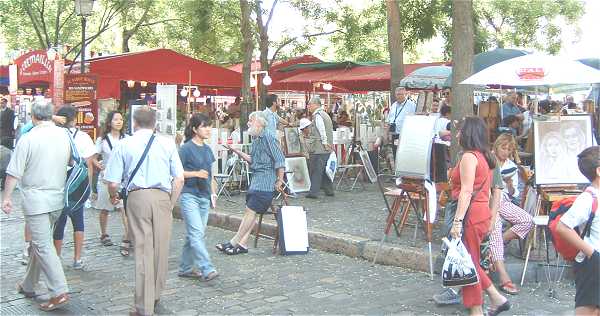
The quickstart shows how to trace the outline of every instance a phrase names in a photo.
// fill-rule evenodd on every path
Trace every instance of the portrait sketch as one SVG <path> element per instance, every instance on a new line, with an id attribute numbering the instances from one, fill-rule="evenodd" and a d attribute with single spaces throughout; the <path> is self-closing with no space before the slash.
<path id="1" fill-rule="evenodd" d="M 534 121 L 535 165 L 535 174 L 536 184 L 581 184 L 590 182 L 578 170 L 577 155 L 586 148 L 592 146 L 592 134 L 590 117 L 586 115 L 577 115 L 575 116 L 563 116 L 554 120 L 544 121 Z"/>
<path id="2" fill-rule="evenodd" d="M 306 192 L 310 190 L 310 178 L 308 170 L 306 158 L 304 157 L 295 157 L 291 158 L 285 158 L 285 167 L 287 172 L 293 172 L 290 174 L 288 174 L 288 183 L 291 190 L 296 193 L 301 192 Z"/>
<path id="3" fill-rule="evenodd" d="M 371 162 L 367 151 L 363 150 L 360 150 L 359 153 L 360 158 L 365 170 L 368 177 L 371 183 L 375 183 L 377 180 L 377 175 Z"/>
<path id="4" fill-rule="evenodd" d="M 285 128 L 284 131 L 285 138 L 286 144 L 286 149 L 287 155 L 297 155 L 302 153 L 302 149 L 301 144 L 299 132 L 297 128 Z"/>

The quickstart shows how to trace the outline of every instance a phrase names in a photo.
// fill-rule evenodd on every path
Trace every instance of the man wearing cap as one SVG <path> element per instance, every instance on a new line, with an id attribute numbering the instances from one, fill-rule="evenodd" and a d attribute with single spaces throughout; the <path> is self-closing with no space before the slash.
<path id="1" fill-rule="evenodd" d="M 310 193 L 305 197 L 316 199 L 322 186 L 327 196 L 334 196 L 333 184 L 331 180 L 326 174 L 325 169 L 329 156 L 332 151 L 333 137 L 333 126 L 331 118 L 324 110 L 318 97 L 313 97 L 308 104 L 308 109 L 311 114 L 313 124 L 309 125 L 309 135 L 306 139 L 307 146 L 307 150 L 309 154 L 309 169 L 311 184 Z"/>
<path id="2" fill-rule="evenodd" d="M 309 154 L 307 150 L 307 148 L 306 139 L 309 137 L 310 129 L 306 128 L 309 127 L 312 123 L 309 119 L 305 118 L 301 118 L 299 122 L 299 126 L 298 128 L 299 132 L 301 135 L 300 139 L 302 148 L 302 152 L 304 156 L 308 159 L 309 159 Z"/>

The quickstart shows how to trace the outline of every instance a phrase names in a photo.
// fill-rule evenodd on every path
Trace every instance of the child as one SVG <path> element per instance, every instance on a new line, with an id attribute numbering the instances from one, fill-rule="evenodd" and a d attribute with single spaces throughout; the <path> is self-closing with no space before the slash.
<path id="1" fill-rule="evenodd" d="M 589 236 L 585 236 L 583 240 L 574 229 L 578 225 L 582 231 L 591 215 L 593 199 L 598 199 L 600 195 L 600 146 L 593 146 L 582 151 L 578 156 L 578 167 L 582 174 L 591 181 L 591 186 L 577 198 L 571 207 L 561 218 L 556 229 L 562 238 L 580 251 L 575 260 L 574 267 L 576 283 L 575 310 L 575 315 L 600 315 L 600 217 L 596 215 L 591 224 Z"/>

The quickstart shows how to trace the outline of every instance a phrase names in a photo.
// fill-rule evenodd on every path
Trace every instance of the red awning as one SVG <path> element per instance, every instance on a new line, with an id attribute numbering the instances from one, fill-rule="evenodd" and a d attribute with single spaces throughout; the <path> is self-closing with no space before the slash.
<path id="1" fill-rule="evenodd" d="M 168 49 L 157 49 L 148 51 L 109 56 L 98 57 L 89 60 L 90 72 L 98 75 L 99 80 L 98 89 L 98 98 L 120 98 L 120 82 L 130 80 L 172 84 L 188 84 L 188 74 L 191 70 L 191 79 L 192 85 L 196 85 L 202 88 L 220 89 L 230 91 L 234 90 L 239 91 L 241 84 L 241 75 L 234 71 L 183 55 Z"/>
<path id="2" fill-rule="evenodd" d="M 390 89 L 390 84 L 391 72 L 389 63 L 384 65 L 364 66 L 358 66 L 350 68 L 338 69 L 320 69 L 307 71 L 287 78 L 280 81 L 275 84 L 285 90 L 312 91 L 314 83 L 321 82 L 330 83 L 341 88 L 356 92 L 367 91 L 386 91 Z M 404 65 L 405 74 L 408 74 L 421 67 L 446 64 L 443 62 L 436 62 L 432 63 L 408 64 Z"/>

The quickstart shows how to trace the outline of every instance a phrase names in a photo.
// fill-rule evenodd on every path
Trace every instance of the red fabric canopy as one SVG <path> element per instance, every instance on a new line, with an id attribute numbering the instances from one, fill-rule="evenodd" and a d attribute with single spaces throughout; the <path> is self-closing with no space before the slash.
<path id="1" fill-rule="evenodd" d="M 370 91 L 386 91 L 390 89 L 391 68 L 389 64 L 384 65 L 364 66 L 359 66 L 343 69 L 326 69 L 310 70 L 287 78 L 273 84 L 275 86 L 281 87 L 282 90 L 312 91 L 314 83 L 321 82 L 330 83 L 340 88 L 355 92 Z M 408 74 L 421 67 L 446 64 L 443 62 L 435 62 L 431 63 L 409 64 L 404 65 L 405 74 Z"/>
<path id="2" fill-rule="evenodd" d="M 89 60 L 90 73 L 98 75 L 98 98 L 120 98 L 120 82 L 128 80 L 143 81 L 158 83 L 179 84 L 188 85 L 188 72 L 191 71 L 191 83 L 202 88 L 221 89 L 228 91 L 239 91 L 241 84 L 241 75 L 234 71 L 183 55 L 168 49 L 157 49 L 155 50 L 94 58 Z"/>

